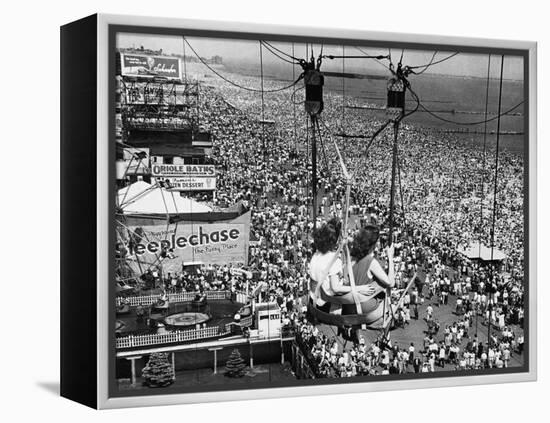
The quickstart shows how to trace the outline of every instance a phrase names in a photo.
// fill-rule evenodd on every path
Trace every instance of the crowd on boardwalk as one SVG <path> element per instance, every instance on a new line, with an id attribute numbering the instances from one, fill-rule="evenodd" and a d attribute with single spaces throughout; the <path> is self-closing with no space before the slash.
<path id="1" fill-rule="evenodd" d="M 425 319 L 427 335 L 422 345 L 368 345 L 361 338 L 345 349 L 335 339 L 322 333 L 305 319 L 305 294 L 308 286 L 307 270 L 311 252 L 308 241 L 314 225 L 308 212 L 311 206 L 308 132 L 307 121 L 300 101 L 304 94 L 292 89 L 267 95 L 262 108 L 259 93 L 246 92 L 214 79 L 208 79 L 208 84 L 201 90 L 200 129 L 212 132 L 215 141 L 212 159 L 218 170 L 218 185 L 213 207 L 225 207 L 241 202 L 252 211 L 251 231 L 259 243 L 250 250 L 248 267 L 253 278 L 230 271 L 230 266 L 205 268 L 198 272 L 148 276 L 153 285 L 164 284 L 168 290 L 251 289 L 260 282 L 268 283 L 265 295 L 281 304 L 285 325 L 293 326 L 318 374 L 326 377 L 433 371 L 437 368 L 470 369 L 508 366 L 512 354 L 521 353 L 523 341 L 509 326 L 522 327 L 524 310 L 523 225 L 523 164 L 521 156 L 504 151 L 500 152 L 496 219 L 494 231 L 495 248 L 504 251 L 508 257 L 505 263 L 484 264 L 469 261 L 457 251 L 477 241 L 490 246 L 492 224 L 492 179 L 495 163 L 491 156 L 483 157 L 479 146 L 418 130 L 404 122 L 399 136 L 400 184 L 395 241 L 396 281 L 399 289 L 417 269 L 426 275 L 424 280 L 419 279 L 397 312 L 397 324 L 406 325 L 413 319 Z M 337 133 L 370 134 L 383 123 L 360 110 L 341 107 L 357 104 L 358 100 L 328 92 L 326 98 L 319 152 L 320 167 L 318 212 L 320 221 L 333 214 L 341 216 L 345 189 L 331 140 L 335 138 L 353 178 L 350 235 L 366 220 L 377 222 L 383 228 L 387 227 L 391 169 L 391 129 L 383 132 L 368 152 L 364 150 L 365 138 L 338 138 Z M 456 322 L 447 327 L 439 327 L 436 304 L 447 304 L 450 298 L 455 302 Z M 472 323 L 477 318 L 496 327 L 490 343 L 480 341 L 472 334 Z M 231 76 L 243 85 L 252 86 L 258 81 L 254 78 Z M 429 301 L 424 317 L 418 315 L 419 305 Z M 267 81 L 266 89 L 278 87 L 283 82 Z M 376 253 L 384 261 L 384 250 Z"/>
<path id="2" fill-rule="evenodd" d="M 382 345 L 378 342 L 368 346 L 362 337 L 358 343 L 354 343 L 351 347 L 343 348 L 336 338 L 321 333 L 317 327 L 304 320 L 297 336 L 315 372 L 317 377 L 347 377 L 359 375 L 374 375 L 432 372 L 439 370 L 471 370 L 508 367 L 513 354 L 521 354 L 523 350 L 523 340 L 521 336 L 516 339 L 507 327 L 498 331 L 490 346 L 486 345 L 468 330 L 471 325 L 471 318 L 465 318 L 445 328 L 438 341 L 436 334 L 427 334 L 422 345 L 415 345 L 413 341 L 408 345 L 401 346 L 396 343 L 389 345 Z"/>

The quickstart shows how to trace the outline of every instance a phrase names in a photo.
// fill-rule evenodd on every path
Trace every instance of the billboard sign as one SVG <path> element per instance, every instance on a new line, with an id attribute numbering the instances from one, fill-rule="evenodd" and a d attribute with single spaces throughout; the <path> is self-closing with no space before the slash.
<path id="1" fill-rule="evenodd" d="M 164 186 L 167 190 L 182 191 L 214 191 L 216 188 L 216 177 L 169 177 L 167 178 L 163 178 Z"/>
<path id="2" fill-rule="evenodd" d="M 183 85 L 176 85 L 174 79 L 160 82 L 156 81 L 140 81 L 123 85 L 122 91 L 124 103 L 130 105 L 141 105 L 145 104 L 152 105 L 159 105 L 182 106 L 190 104 L 186 97 L 186 87 Z"/>
<path id="3" fill-rule="evenodd" d="M 200 222 L 180 222 L 176 224 L 148 225 L 130 225 L 124 239 L 119 238 L 116 247 L 117 252 L 126 251 L 130 262 L 134 261 L 142 266 L 162 264 L 163 272 L 179 272 L 186 263 L 201 262 L 205 264 L 232 264 L 242 266 L 248 264 L 248 259 L 250 212 L 232 221 Z"/>
<path id="4" fill-rule="evenodd" d="M 158 78 L 158 77 L 170 79 L 181 80 L 181 62 L 179 58 L 166 56 L 155 56 L 143 54 L 125 53 L 121 53 L 121 74 L 124 76 L 128 76 L 146 78 Z"/>
<path id="5" fill-rule="evenodd" d="M 166 189 L 178 191 L 214 191 L 216 188 L 216 170 L 214 165 L 178 164 L 154 164 L 151 169 L 153 176 L 162 181 Z"/>
<path id="6" fill-rule="evenodd" d="M 215 165 L 181 164 L 154 164 L 152 167 L 152 176 L 169 177 L 215 177 Z"/>

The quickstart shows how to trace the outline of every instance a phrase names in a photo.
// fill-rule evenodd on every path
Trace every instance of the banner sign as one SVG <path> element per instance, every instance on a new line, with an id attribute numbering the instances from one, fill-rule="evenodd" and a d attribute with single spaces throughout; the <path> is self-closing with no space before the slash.
<path id="1" fill-rule="evenodd" d="M 196 165 L 174 164 L 154 164 L 151 169 L 152 175 L 163 182 L 166 189 L 177 191 L 212 191 L 216 189 L 216 170 L 214 165 Z"/>
<path id="2" fill-rule="evenodd" d="M 137 54 L 121 53 L 121 74 L 124 76 L 130 76 L 146 78 L 151 78 L 160 77 L 181 80 L 181 72 L 180 59 L 176 57 L 160 56 L 154 56 L 142 54 Z"/>
<path id="3" fill-rule="evenodd" d="M 164 225 L 137 226 L 129 227 L 125 235 L 126 239 L 119 238 L 115 250 L 117 254 L 125 255 L 128 262 L 138 263 L 142 270 L 150 265 L 162 265 L 163 272 L 180 272 L 185 263 L 196 262 L 201 262 L 205 264 L 235 264 L 241 266 L 248 264 L 249 226 L 250 214 L 241 217 L 239 222 L 197 223 L 185 223 L 171 224 L 168 228 Z"/>
<path id="4" fill-rule="evenodd" d="M 177 164 L 154 164 L 152 167 L 152 176 L 170 177 L 174 176 L 179 177 L 215 177 L 215 165 Z"/>
<path id="5" fill-rule="evenodd" d="M 186 97 L 186 87 L 183 85 L 174 85 L 175 79 L 161 82 L 138 82 L 125 84 L 122 89 L 124 104 L 135 105 L 159 105 L 180 106 L 189 105 Z"/>
<path id="6" fill-rule="evenodd" d="M 164 186 L 167 190 L 182 191 L 212 191 L 216 190 L 216 177 L 170 177 L 168 178 L 163 178 Z"/>

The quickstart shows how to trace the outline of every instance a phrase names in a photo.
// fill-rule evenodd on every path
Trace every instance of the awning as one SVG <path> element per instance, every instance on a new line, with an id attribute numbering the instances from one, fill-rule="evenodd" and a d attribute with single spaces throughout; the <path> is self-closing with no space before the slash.
<path id="1" fill-rule="evenodd" d="M 496 248 L 491 249 L 491 248 L 484 245 L 479 242 L 472 242 L 467 248 L 459 247 L 457 250 L 466 257 L 472 260 L 495 261 L 501 261 L 506 259 L 507 255 L 502 251 Z"/>
<path id="2" fill-rule="evenodd" d="M 213 210 L 208 206 L 188 198 L 180 196 L 178 192 L 169 191 L 159 186 L 149 184 L 143 181 L 139 181 L 118 191 L 118 203 L 124 214 L 161 214 L 166 215 L 183 214 L 187 213 L 191 214 L 211 212 Z"/>

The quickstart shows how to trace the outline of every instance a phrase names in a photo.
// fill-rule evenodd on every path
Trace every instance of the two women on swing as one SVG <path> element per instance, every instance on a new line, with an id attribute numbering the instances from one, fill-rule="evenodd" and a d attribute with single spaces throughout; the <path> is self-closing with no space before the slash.
<path id="1" fill-rule="evenodd" d="M 356 303 L 348 280 L 344 280 L 343 262 L 339 256 L 339 246 L 341 230 L 341 224 L 338 219 L 334 218 L 315 230 L 313 234 L 313 249 L 314 253 L 311 260 L 309 271 L 312 282 L 310 288 L 310 297 L 314 307 L 321 311 L 326 313 L 347 315 L 358 314 Z M 386 289 L 395 286 L 395 281 L 393 260 L 394 250 L 393 245 L 386 249 L 389 265 L 389 272 L 385 272 L 380 263 L 374 256 L 374 251 L 379 238 L 379 228 L 374 225 L 365 225 L 355 236 L 349 245 L 350 254 L 352 258 L 352 270 L 356 288 L 356 294 L 361 308 L 361 312 L 365 317 L 368 326 L 372 328 L 383 328 L 385 310 L 389 311 L 389 304 L 385 304 L 386 298 Z"/>

